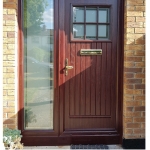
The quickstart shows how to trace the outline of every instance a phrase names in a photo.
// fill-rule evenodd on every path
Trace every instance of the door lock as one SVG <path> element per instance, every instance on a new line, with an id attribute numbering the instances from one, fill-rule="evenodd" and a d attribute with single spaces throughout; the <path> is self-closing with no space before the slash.
<path id="1" fill-rule="evenodd" d="M 68 74 L 68 69 L 73 69 L 73 66 L 68 66 L 68 58 L 66 58 L 65 61 L 65 76 L 69 75 Z"/>

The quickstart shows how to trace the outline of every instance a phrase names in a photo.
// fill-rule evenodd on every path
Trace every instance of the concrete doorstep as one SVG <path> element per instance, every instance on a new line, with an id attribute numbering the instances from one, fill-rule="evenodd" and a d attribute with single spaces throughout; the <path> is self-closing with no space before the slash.
<path id="1" fill-rule="evenodd" d="M 26 146 L 25 145 L 24 150 L 41 150 L 39 149 L 44 150 L 44 149 L 46 150 L 50 149 L 48 150 L 53 149 L 65 149 L 66 150 L 66 149 L 70 150 L 70 146 L 30 146 L 32 147 L 28 146 Z M 123 150 L 123 149 L 121 145 L 108 145 L 109 149 L 120 149 L 118 150 L 122 149 Z"/>

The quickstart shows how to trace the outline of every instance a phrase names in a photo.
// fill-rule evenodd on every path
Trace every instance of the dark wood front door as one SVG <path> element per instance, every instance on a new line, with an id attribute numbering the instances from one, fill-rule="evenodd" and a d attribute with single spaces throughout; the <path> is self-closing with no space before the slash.
<path id="1" fill-rule="evenodd" d="M 66 58 L 68 61 L 68 65 L 73 67 L 73 69 L 69 69 L 67 74 L 65 77 L 65 72 L 62 74 L 64 82 L 62 97 L 61 95 L 60 98 L 63 102 L 63 111 L 62 109 L 63 124 L 62 128 L 63 132 L 62 135 L 69 136 L 71 135 L 72 141 L 74 143 L 87 143 L 85 144 L 92 143 L 102 142 L 111 143 L 118 143 L 120 139 L 121 133 L 119 127 L 119 123 L 121 119 L 118 114 L 122 114 L 120 109 L 121 105 L 121 99 L 118 99 L 118 73 L 119 60 L 119 55 L 118 42 L 118 34 L 119 30 L 118 21 L 118 0 L 107 1 L 99 0 L 101 1 L 93 0 L 83 0 L 82 2 L 79 0 L 64 0 L 64 7 L 59 10 L 63 12 L 61 17 L 65 19 L 61 24 L 64 28 L 64 30 L 61 44 L 62 44 L 60 51 L 62 50 L 61 55 L 63 59 L 60 60 L 63 68 L 64 67 Z M 102 49 L 102 55 L 80 55 L 81 49 L 89 50 Z"/>
<path id="2" fill-rule="evenodd" d="M 26 130 L 24 126 L 24 107 L 22 91 L 21 88 L 19 97 L 21 102 L 19 104 L 20 109 L 19 114 L 19 127 L 22 131 L 24 145 L 36 145 L 34 146 L 43 145 L 58 145 L 81 144 L 117 144 L 122 142 L 122 107 L 123 75 L 123 1 L 119 0 L 55 0 L 54 3 L 54 69 L 54 94 L 53 117 L 52 129 L 34 129 L 34 127 Z M 19 86 L 23 88 L 22 79 L 23 81 L 23 75 L 22 64 L 20 64 L 20 79 Z M 20 24 L 20 33 L 19 31 L 20 40 L 23 36 L 21 30 L 22 26 Z M 19 51 L 20 55 L 20 62 L 23 58 L 23 53 Z M 21 19 L 22 9 L 20 9 L 19 19 Z M 82 49 L 88 52 L 87 53 L 81 54 Z M 21 2 L 19 2 L 19 8 L 23 8 Z M 98 51 L 102 52 L 99 56 Z M 68 65 L 70 69 L 66 69 Z"/>

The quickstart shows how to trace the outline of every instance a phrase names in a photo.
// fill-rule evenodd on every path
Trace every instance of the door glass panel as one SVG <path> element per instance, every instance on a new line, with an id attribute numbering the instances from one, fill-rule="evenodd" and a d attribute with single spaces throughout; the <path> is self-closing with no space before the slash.
<path id="1" fill-rule="evenodd" d="M 100 23 L 107 23 L 108 21 L 108 9 L 99 9 L 99 17 L 98 18 L 100 19 L 98 19 Z"/>
<path id="2" fill-rule="evenodd" d="M 98 28 L 98 37 L 101 38 L 108 38 L 108 26 L 106 25 L 99 25 Z"/>
<path id="3" fill-rule="evenodd" d="M 79 39 L 80 40 L 84 40 L 88 39 L 95 40 L 99 40 L 103 39 L 108 40 L 110 36 L 109 33 L 109 29 L 111 25 L 109 21 L 110 19 L 110 8 L 106 8 L 98 6 L 97 7 L 91 6 L 93 7 L 85 6 L 75 6 L 77 7 L 73 7 L 73 16 L 71 16 L 74 18 L 70 20 L 74 21 L 72 23 L 71 29 L 72 28 L 71 38 L 75 40 Z"/>
<path id="4" fill-rule="evenodd" d="M 86 38 L 89 39 L 96 39 L 96 25 L 86 25 Z"/>
<path id="5" fill-rule="evenodd" d="M 84 8 L 82 7 L 73 7 L 73 22 L 84 22 Z"/>
<path id="6" fill-rule="evenodd" d="M 97 20 L 97 9 L 95 8 L 87 8 L 86 11 L 86 22 L 96 22 Z"/>
<path id="7" fill-rule="evenodd" d="M 74 38 L 76 38 L 83 39 L 84 37 L 84 25 L 79 24 L 77 25 L 73 25 L 73 34 Z"/>
<path id="8" fill-rule="evenodd" d="M 24 41 L 24 125 L 25 129 L 53 129 L 53 104 L 54 100 L 53 95 L 54 91 L 53 80 L 54 77 L 53 72 L 53 66 L 54 68 L 53 61 L 54 63 L 53 56 L 54 49 L 53 42 L 53 32 L 54 28 L 53 21 L 54 20 L 53 13 L 53 0 L 43 0 L 37 1 L 33 3 L 33 0 L 24 0 L 24 18 L 23 23 L 24 31 L 23 29 Z"/>

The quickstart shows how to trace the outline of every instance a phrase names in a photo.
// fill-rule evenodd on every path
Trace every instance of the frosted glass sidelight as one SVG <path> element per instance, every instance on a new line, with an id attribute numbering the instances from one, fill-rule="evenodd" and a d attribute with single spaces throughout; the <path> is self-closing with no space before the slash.
<path id="1" fill-rule="evenodd" d="M 95 8 L 87 8 L 86 11 L 86 22 L 96 22 L 97 20 L 97 9 Z"/>
<path id="2" fill-rule="evenodd" d="M 54 91 L 53 78 L 54 80 L 53 72 L 54 62 L 53 58 L 54 48 L 53 43 L 54 18 L 53 14 L 54 7 L 53 0 L 41 1 L 37 1 L 39 2 L 32 5 L 32 0 L 24 0 L 24 18 L 23 23 L 24 31 L 23 29 L 24 41 L 24 127 L 27 131 L 28 129 L 34 130 L 53 129 L 53 117 Z"/>
<path id="3" fill-rule="evenodd" d="M 84 22 L 84 8 L 82 7 L 73 7 L 73 22 Z"/>
<path id="4" fill-rule="evenodd" d="M 96 39 L 96 25 L 86 25 L 86 38 L 89 39 Z"/>

